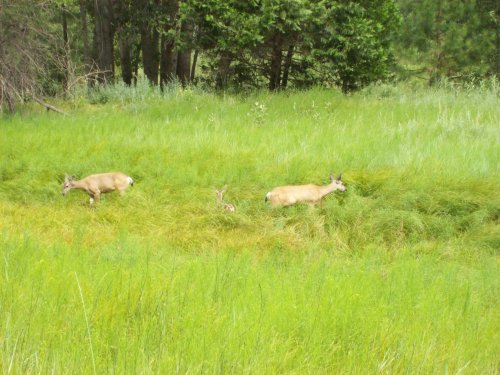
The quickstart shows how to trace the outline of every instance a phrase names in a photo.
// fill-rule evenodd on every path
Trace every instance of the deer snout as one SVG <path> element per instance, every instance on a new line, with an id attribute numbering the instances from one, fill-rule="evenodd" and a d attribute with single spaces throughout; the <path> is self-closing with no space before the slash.
<path id="1" fill-rule="evenodd" d="M 346 186 L 342 185 L 338 187 L 338 190 L 341 192 L 346 192 L 347 190 Z"/>

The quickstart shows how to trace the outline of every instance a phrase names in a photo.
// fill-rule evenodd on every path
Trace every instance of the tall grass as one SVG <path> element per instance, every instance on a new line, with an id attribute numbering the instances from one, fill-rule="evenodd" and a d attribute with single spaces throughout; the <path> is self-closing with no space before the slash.
<path id="1" fill-rule="evenodd" d="M 498 187 L 500 116 L 498 89 L 413 91 L 399 87 L 379 86 L 349 97 L 335 91 L 319 89 L 281 94 L 217 95 L 172 87 L 162 93 L 142 85 L 134 90 L 104 88 L 86 100 L 79 98 L 63 103 L 70 115 L 64 117 L 30 108 L 15 116 L 0 119 L 0 253 L 0 365 L 4 372 L 175 372 L 328 373 L 345 372 L 498 373 L 500 276 L 498 260 L 500 196 Z M 264 204 L 264 196 L 273 186 L 297 183 L 326 183 L 329 172 L 342 173 L 349 192 L 328 197 L 322 207 L 271 209 Z M 65 199 L 60 194 L 64 172 L 82 177 L 90 173 L 118 170 L 133 176 L 137 183 L 122 197 L 108 193 L 97 208 L 90 208 L 84 193 L 72 190 Z M 238 207 L 235 214 L 224 213 L 216 204 L 214 189 L 228 183 L 227 199 Z"/>
<path id="2" fill-rule="evenodd" d="M 406 372 L 439 373 L 444 372 L 495 373 L 498 359 L 498 265 L 485 260 L 472 264 L 440 260 L 431 254 L 415 257 L 408 250 L 391 260 L 374 247 L 372 253 L 351 259 L 310 251 L 305 254 L 268 253 L 258 261 L 250 252 L 215 252 L 192 256 L 179 249 L 153 249 L 121 242 L 92 253 L 80 246 L 43 248 L 29 240 L 12 245 L 5 244 L 2 296 L 2 360 L 6 369 L 12 361 L 17 372 L 51 371 L 92 373 L 94 352 L 97 372 L 272 372 L 316 373 L 321 372 Z M 78 279 L 85 303 L 81 303 Z M 88 329 L 85 314 L 90 322 Z"/>

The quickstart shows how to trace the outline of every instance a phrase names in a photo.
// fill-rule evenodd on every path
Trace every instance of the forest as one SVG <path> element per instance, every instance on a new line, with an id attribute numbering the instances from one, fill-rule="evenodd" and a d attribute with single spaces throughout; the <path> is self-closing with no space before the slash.
<path id="1" fill-rule="evenodd" d="M 314 86 L 338 87 L 345 93 L 354 91 L 376 82 L 395 82 L 412 79 L 431 84 L 446 81 L 456 84 L 469 83 L 500 76 L 500 6 L 497 0 L 440 0 L 436 1 L 382 0 L 335 1 L 331 0 L 76 0 L 0 1 L 0 102 L 2 109 L 12 111 L 15 104 L 43 96 L 72 96 L 76 86 L 84 84 L 94 87 L 122 82 L 130 87 L 143 77 L 152 85 L 162 88 L 174 82 L 183 86 L 194 85 L 207 90 L 231 90 L 236 91 L 266 88 L 273 91 L 291 88 L 302 89 Z"/>

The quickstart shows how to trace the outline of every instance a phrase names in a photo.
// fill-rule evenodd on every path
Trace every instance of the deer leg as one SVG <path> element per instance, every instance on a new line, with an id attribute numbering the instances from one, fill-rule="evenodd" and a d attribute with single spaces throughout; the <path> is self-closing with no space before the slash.
<path id="1" fill-rule="evenodd" d="M 89 197 L 90 206 L 91 205 L 93 205 L 94 201 L 94 194 L 91 192 L 87 192 L 87 193 Z"/>
<path id="2" fill-rule="evenodd" d="M 100 192 L 97 188 L 96 190 L 93 189 L 88 191 L 88 195 L 90 196 L 90 204 L 92 205 L 94 202 L 95 201 L 99 202 L 100 198 Z"/>

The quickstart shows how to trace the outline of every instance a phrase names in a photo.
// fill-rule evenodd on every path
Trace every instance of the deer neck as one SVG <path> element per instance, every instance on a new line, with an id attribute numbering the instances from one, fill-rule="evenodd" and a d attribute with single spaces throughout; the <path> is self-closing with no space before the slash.
<path id="1" fill-rule="evenodd" d="M 76 189 L 86 189 L 86 184 L 84 182 L 80 181 L 71 181 L 71 188 Z"/>
<path id="2" fill-rule="evenodd" d="M 337 189 L 337 188 L 334 182 L 330 184 L 324 186 L 320 186 L 320 193 L 321 197 L 323 197 L 329 194 Z"/>

